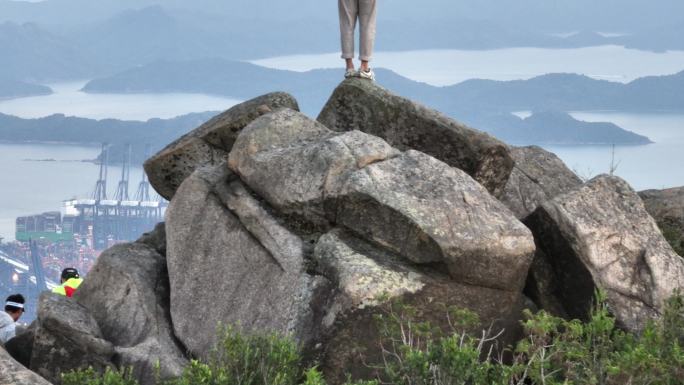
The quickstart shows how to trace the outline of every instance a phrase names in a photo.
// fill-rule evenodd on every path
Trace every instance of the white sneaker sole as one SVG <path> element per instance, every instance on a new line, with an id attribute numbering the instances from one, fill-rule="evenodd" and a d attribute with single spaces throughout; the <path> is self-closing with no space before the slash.
<path id="1" fill-rule="evenodd" d="M 371 70 L 368 71 L 368 72 L 361 70 L 362 71 L 358 71 L 358 75 L 360 78 L 372 81 L 375 81 L 375 75 L 373 71 Z"/>

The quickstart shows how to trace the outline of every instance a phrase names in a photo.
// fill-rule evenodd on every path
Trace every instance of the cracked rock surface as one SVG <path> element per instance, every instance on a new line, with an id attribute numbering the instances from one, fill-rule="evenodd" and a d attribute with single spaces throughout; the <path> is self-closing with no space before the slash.
<path id="1" fill-rule="evenodd" d="M 145 162 L 144 168 L 154 189 L 163 197 L 170 200 L 184 179 L 190 176 L 199 167 L 218 164 L 224 161 L 240 131 L 252 121 L 261 115 L 280 108 L 298 109 L 297 101 L 287 93 L 277 92 L 261 96 L 237 105 L 215 117 L 196 129 L 173 142 Z"/>
<path id="2" fill-rule="evenodd" d="M 318 121 L 334 131 L 344 131 L 359 130 L 386 140 L 389 144 L 403 151 L 413 149 L 423 152 L 440 160 L 469 174 L 496 197 L 500 197 L 514 165 L 508 146 L 502 142 L 485 133 L 466 126 L 434 110 L 410 100 L 394 94 L 375 83 L 356 78 L 352 78 L 344 81 L 337 87 L 318 117 Z"/>
<path id="3" fill-rule="evenodd" d="M 665 300 L 673 295 L 674 290 L 684 288 L 684 260 L 675 253 L 660 232 L 655 221 L 647 212 L 642 201 L 633 189 L 623 179 L 602 174 L 580 187 L 541 205 L 526 221 L 535 234 L 538 243 L 553 271 L 556 288 L 549 294 L 557 295 L 570 317 L 586 318 L 592 302 L 595 289 L 599 288 L 607 293 L 610 308 L 622 326 L 633 331 L 642 330 L 648 321 L 659 316 Z"/>
<path id="4" fill-rule="evenodd" d="M 220 326 L 237 325 L 249 331 L 259 330 L 290 334 L 303 344 L 312 339 L 315 297 L 326 284 L 326 280 L 306 274 L 303 240 L 278 223 L 248 194 L 240 194 L 240 185 L 229 186 L 231 174 L 223 164 L 212 168 L 199 169 L 183 182 L 167 211 L 167 259 L 171 289 L 171 312 L 175 333 L 192 354 L 206 358 L 217 340 L 217 330 Z M 241 217 L 246 219 L 243 225 Z"/>
<path id="5" fill-rule="evenodd" d="M 523 219 L 533 212 L 539 205 L 563 193 L 568 192 L 582 184 L 580 178 L 563 163 L 556 155 L 536 146 L 514 147 L 510 149 L 515 165 L 507 182 L 501 200 L 519 219 Z"/>

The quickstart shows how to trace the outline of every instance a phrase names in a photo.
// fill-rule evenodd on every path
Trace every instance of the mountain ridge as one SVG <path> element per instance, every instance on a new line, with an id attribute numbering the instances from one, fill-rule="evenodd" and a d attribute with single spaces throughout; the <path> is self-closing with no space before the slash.
<path id="1" fill-rule="evenodd" d="M 441 110 L 454 111 L 491 109 L 501 112 L 525 110 L 597 110 L 654 111 L 669 110 L 684 111 L 684 71 L 669 75 L 644 77 L 626 84 L 594 79 L 585 75 L 565 73 L 546 74 L 526 80 L 505 81 L 474 79 L 450 86 L 438 87 L 408 79 L 392 71 L 378 68 L 378 78 L 383 84 L 428 104 L 436 104 Z M 209 58 L 186 61 L 160 61 L 127 70 L 108 77 L 90 80 L 83 89 L 87 92 L 198 92 L 243 98 L 253 97 L 269 87 L 282 88 L 287 91 L 297 93 L 302 91 L 295 88 L 312 89 L 314 84 L 322 84 L 331 89 L 339 79 L 339 70 L 327 69 L 302 72 L 272 69 L 248 63 L 218 58 Z M 639 93 L 649 91 L 646 97 L 640 98 Z M 306 106 L 310 101 L 305 96 L 302 102 Z"/>

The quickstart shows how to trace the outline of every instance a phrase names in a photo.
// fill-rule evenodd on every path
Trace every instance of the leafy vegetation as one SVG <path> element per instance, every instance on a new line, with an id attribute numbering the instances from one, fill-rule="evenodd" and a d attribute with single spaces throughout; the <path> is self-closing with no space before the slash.
<path id="1" fill-rule="evenodd" d="M 446 309 L 448 330 L 443 330 L 422 319 L 416 308 L 399 303 L 390 303 L 375 317 L 380 331 L 378 345 L 383 359 L 374 366 L 381 373 L 379 378 L 352 383 L 356 385 L 376 385 L 383 383 L 402 385 L 515 385 L 532 384 L 555 385 L 615 385 L 629 384 L 684 385 L 684 298 L 678 294 L 671 298 L 661 319 L 648 325 L 640 335 L 626 332 L 617 327 L 615 319 L 609 312 L 604 294 L 598 293 L 590 318 L 585 322 L 561 319 L 542 311 L 536 314 L 527 311 L 524 325 L 525 337 L 514 347 L 499 350 L 495 342 L 499 336 L 490 329 L 477 333 L 470 332 L 480 323 L 474 313 L 460 309 Z M 180 378 L 168 381 L 165 385 L 326 385 L 325 378 L 315 366 L 307 367 L 298 347 L 291 339 L 275 335 L 247 335 L 232 327 L 223 329 L 223 338 L 207 362 L 193 361 Z M 106 371 L 102 376 L 90 369 L 63 375 L 63 385 L 137 385 L 127 372 Z"/>
<path id="2" fill-rule="evenodd" d="M 302 357 L 296 344 L 290 338 L 284 338 L 274 334 L 264 335 L 248 335 L 241 333 L 234 327 L 223 328 L 223 337 L 207 363 L 193 361 L 179 379 L 171 381 L 168 385 L 210 385 L 229 384 L 252 385 L 297 385 L 302 377 Z M 306 377 L 311 379 L 314 385 L 317 376 L 317 372 L 310 372 Z"/>
<path id="3" fill-rule="evenodd" d="M 668 302 L 666 311 L 661 321 L 649 324 L 640 335 L 627 333 L 616 327 L 615 320 L 609 313 L 603 295 L 599 293 L 589 321 L 585 323 L 575 320 L 567 321 L 542 312 L 533 316 L 528 312 L 529 319 L 525 323 L 526 338 L 517 346 L 517 365 L 525 368 L 524 375 L 535 384 L 653 384 L 672 385 L 684 383 L 684 348 L 684 303 L 681 296 L 675 296 Z"/>
<path id="4" fill-rule="evenodd" d="M 138 385 L 138 381 L 134 379 L 130 370 L 125 370 L 119 371 L 109 368 L 106 369 L 104 373 L 100 373 L 91 368 L 70 372 L 62 375 L 62 385 Z"/>
<path id="5" fill-rule="evenodd" d="M 679 255 L 684 257 L 684 235 L 680 227 L 665 221 L 658 224 L 664 236 L 668 241 L 673 248 Z"/>

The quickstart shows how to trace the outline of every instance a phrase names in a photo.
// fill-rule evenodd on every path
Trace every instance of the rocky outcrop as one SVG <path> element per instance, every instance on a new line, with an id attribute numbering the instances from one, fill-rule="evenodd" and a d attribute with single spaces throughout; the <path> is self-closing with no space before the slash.
<path id="1" fill-rule="evenodd" d="M 641 330 L 647 322 L 659 316 L 665 300 L 671 296 L 675 290 L 684 288 L 684 260 L 677 255 L 663 237 L 655 222 L 646 211 L 640 198 L 624 181 L 616 177 L 603 175 L 568 193 L 557 197 L 541 205 L 525 222 L 535 234 L 538 245 L 552 268 L 556 287 L 550 294 L 556 294 L 569 316 L 585 318 L 591 306 L 595 289 L 601 289 L 606 292 L 609 306 L 620 324 L 628 330 Z"/>
<path id="2" fill-rule="evenodd" d="M 375 321 L 399 303 L 413 307 L 420 320 L 449 331 L 449 308 L 466 308 L 478 314 L 481 327 L 500 332 L 498 349 L 514 343 L 519 336 L 522 309 L 530 305 L 522 290 L 540 307 L 562 316 L 585 317 L 598 287 L 607 293 L 610 308 L 625 329 L 640 330 L 647 321 L 659 316 L 663 302 L 677 288 L 684 288 L 684 263 L 667 244 L 635 192 L 621 179 L 603 175 L 583 185 L 555 156 L 537 147 L 511 149 L 490 137 L 459 124 L 431 110 L 394 95 L 372 83 L 353 79 L 343 82 L 316 122 L 296 111 L 296 102 L 285 94 L 270 94 L 232 109 L 169 146 L 145 164 L 156 188 L 171 199 L 164 223 L 132 244 L 118 245 L 103 253 L 73 300 L 46 295 L 41 302 L 30 364 L 51 380 L 75 360 L 80 365 L 131 367 L 144 384 L 151 383 L 152 365 L 159 361 L 163 376 L 177 375 L 187 358 L 208 358 L 220 337 L 220 326 L 236 326 L 247 332 L 273 332 L 292 336 L 324 371 L 330 383 L 343 383 L 346 375 L 369 378 L 375 375 L 369 363 L 382 362 L 377 343 L 382 333 Z"/>
<path id="3" fill-rule="evenodd" d="M 115 353 L 113 345 L 105 339 L 97 323 L 88 309 L 66 297 L 47 292 L 40 296 L 38 312 L 37 327 L 33 344 L 30 369 L 54 384 L 61 384 L 60 374 L 73 370 L 91 367 L 102 371 L 109 366 L 113 366 L 113 360 Z"/>
<path id="4" fill-rule="evenodd" d="M 335 91 L 318 117 L 318 121 L 332 130 L 339 131 L 359 130 L 380 137 L 396 148 L 403 151 L 413 149 L 423 152 L 466 172 L 485 187 L 495 196 L 501 196 L 514 164 L 508 146 L 484 133 L 465 126 L 436 111 L 394 94 L 374 83 L 358 79 L 350 79 L 343 82 Z"/>
<path id="5" fill-rule="evenodd" d="M 169 287 L 166 260 L 153 248 L 142 242 L 117 245 L 101 254 L 87 278 L 76 293 L 73 298 L 92 313 L 102 333 L 103 338 L 114 345 L 115 355 L 112 360 L 118 368 L 131 368 L 142 384 L 155 384 L 155 366 L 159 365 L 161 378 L 168 378 L 180 375 L 187 362 L 183 348 L 176 342 L 169 314 Z M 149 235 L 143 241 L 155 238 Z"/>
<path id="6" fill-rule="evenodd" d="M 521 291 L 535 249 L 532 235 L 505 206 L 465 173 L 418 151 L 401 152 L 382 139 L 360 131 L 335 132 L 291 109 L 279 109 L 256 119 L 238 133 L 227 163 L 200 167 L 184 180 L 171 201 L 166 218 L 167 261 L 171 293 L 171 316 L 175 334 L 193 355 L 206 357 L 217 340 L 215 330 L 222 325 L 239 325 L 249 331 L 273 331 L 292 335 L 310 351 L 325 340 L 324 359 L 330 369 L 335 361 L 350 363 L 359 357 L 346 350 L 357 329 L 377 334 L 378 330 L 364 329 L 385 300 L 405 298 L 424 307 L 440 295 L 440 305 L 468 306 L 482 316 L 483 323 L 510 319 L 511 332 L 516 329 L 522 300 Z M 444 321 L 443 307 L 438 314 L 436 303 L 430 317 Z M 368 344 L 377 342 L 367 337 Z"/>
<path id="7" fill-rule="evenodd" d="M 7 385 L 51 385 L 49 382 L 32 371 L 23 366 L 13 359 L 4 348 L 0 346 L 0 384 Z"/>
<path id="8" fill-rule="evenodd" d="M 298 104 L 292 96 L 284 93 L 270 93 L 235 106 L 170 144 L 161 151 L 145 162 L 145 170 L 152 185 L 159 194 L 167 199 L 171 198 L 184 179 L 191 175 L 194 170 L 202 166 L 217 164 L 224 161 L 234 142 L 239 132 L 253 120 L 259 116 L 271 111 L 281 108 L 288 108 L 298 110 Z"/>
<path id="9" fill-rule="evenodd" d="M 510 149 L 515 165 L 506 184 L 501 200 L 519 219 L 523 219 L 531 213 L 541 204 L 563 193 L 569 192 L 582 184 L 580 178 L 565 165 L 556 155 L 536 146 L 514 147 Z"/>
<path id="10" fill-rule="evenodd" d="M 360 371 L 366 370 L 361 352 L 374 350 L 379 333 L 372 319 L 387 302 L 399 300 L 418 305 L 432 323 L 442 324 L 446 321 L 444 306 L 468 307 L 476 312 L 487 325 L 496 321 L 507 330 L 506 336 L 515 335 L 522 306 L 521 291 L 535 248 L 531 233 L 512 213 L 466 173 L 418 151 L 410 150 L 403 153 L 380 138 L 358 131 L 334 132 L 294 111 L 283 110 L 258 118 L 241 132 L 229 157 L 229 166 L 247 186 L 265 200 L 268 207 L 290 228 L 314 232 L 306 234 L 315 244 L 312 259 L 309 274 L 321 275 L 332 284 L 333 291 L 323 291 L 328 296 L 316 298 L 317 307 L 324 311 L 321 321 L 313 325 L 326 340 L 322 362 L 328 375 L 342 381 L 343 368 L 359 367 Z M 178 215 L 191 222 L 190 215 Z M 206 186 L 192 191 L 208 191 Z M 351 345 L 364 345 L 364 350 Z M 196 203 L 186 207 L 202 206 Z M 204 181 L 218 178 L 205 177 Z M 216 240 L 224 237 L 212 235 Z"/>
<path id="11" fill-rule="evenodd" d="M 509 290 L 520 290 L 534 251 L 533 236 L 507 209 L 467 174 L 425 154 L 411 150 L 402 154 L 379 138 L 357 131 L 334 133 L 294 111 L 282 110 L 257 120 L 244 129 L 231 152 L 229 165 L 245 182 L 276 209 L 286 214 L 296 213 L 312 223 L 328 222 L 345 226 L 364 238 L 401 255 L 409 261 L 420 264 L 445 263 L 455 280 L 465 283 Z"/>
<path id="12" fill-rule="evenodd" d="M 327 282 L 305 273 L 304 244 L 299 237 L 280 225 L 264 208 L 249 195 L 239 181 L 232 177 L 225 164 L 218 167 L 199 169 L 181 185 L 167 212 L 167 256 L 171 289 L 171 314 L 176 335 L 194 355 L 205 357 L 217 341 L 216 329 L 222 325 L 239 325 L 249 330 L 266 330 L 292 335 L 304 344 L 312 339 L 316 296 Z"/>
<path id="13" fill-rule="evenodd" d="M 654 217 L 665 236 L 679 254 L 684 257 L 684 187 L 679 187 L 662 190 L 649 190 L 640 192 L 639 194 L 643 201 L 648 212 Z"/>

